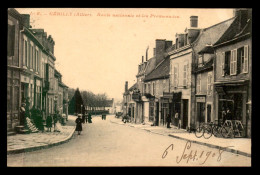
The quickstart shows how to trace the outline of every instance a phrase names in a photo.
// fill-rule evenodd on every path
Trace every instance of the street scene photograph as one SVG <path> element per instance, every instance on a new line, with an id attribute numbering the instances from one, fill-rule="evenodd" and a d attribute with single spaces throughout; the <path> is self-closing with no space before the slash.
<path id="1" fill-rule="evenodd" d="M 252 9 L 248 8 L 52 8 L 7 8 L 7 15 L 7 109 L 7 167 L 251 167 L 251 158 L 252 142 L 251 138 L 252 94 Z"/>

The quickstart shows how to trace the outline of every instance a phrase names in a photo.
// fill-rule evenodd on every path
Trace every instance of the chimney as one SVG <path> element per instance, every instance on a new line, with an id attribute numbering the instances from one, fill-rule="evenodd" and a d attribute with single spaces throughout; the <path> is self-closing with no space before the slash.
<path id="1" fill-rule="evenodd" d="M 148 59 L 148 53 L 149 45 L 146 50 L 146 62 Z"/>
<path id="2" fill-rule="evenodd" d="M 142 56 L 142 63 L 144 63 L 144 56 Z"/>
<path id="3" fill-rule="evenodd" d="M 125 84 L 125 92 L 127 92 L 128 88 L 128 81 L 126 81 Z"/>
<path id="4" fill-rule="evenodd" d="M 197 28 L 198 26 L 198 16 L 190 16 L 190 27 Z"/>
<path id="5" fill-rule="evenodd" d="M 22 14 L 24 21 L 24 26 L 28 28 L 30 28 L 30 15 L 28 14 Z"/>
<path id="6" fill-rule="evenodd" d="M 166 49 L 167 49 L 172 46 L 172 41 L 166 41 Z"/>
<path id="7" fill-rule="evenodd" d="M 237 16 L 239 23 L 239 30 L 242 30 L 247 23 L 248 19 L 252 18 L 251 17 L 251 13 L 250 9 L 240 8 L 236 8 L 238 9 L 234 9 L 233 13 L 236 18 Z"/>
<path id="8" fill-rule="evenodd" d="M 166 48 L 166 40 L 164 39 L 156 39 L 156 65 L 161 62 L 164 58 L 164 53 L 166 49 L 165 46 Z"/>
<path id="9" fill-rule="evenodd" d="M 156 48 L 153 48 L 153 56 L 156 56 Z"/>

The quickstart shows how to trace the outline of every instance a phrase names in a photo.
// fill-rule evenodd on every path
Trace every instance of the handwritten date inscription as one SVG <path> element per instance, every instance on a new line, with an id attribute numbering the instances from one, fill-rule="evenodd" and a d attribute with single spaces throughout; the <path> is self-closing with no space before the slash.
<path id="1" fill-rule="evenodd" d="M 213 158 L 217 158 L 218 163 L 220 160 L 221 162 L 221 156 L 224 150 L 219 149 L 218 152 L 206 151 L 208 152 L 202 151 L 200 152 L 196 150 L 192 150 L 191 147 L 192 146 L 191 141 L 187 141 L 185 145 L 184 149 L 181 155 L 176 156 L 176 162 L 179 164 L 181 162 L 186 160 L 186 163 L 190 162 L 188 161 L 193 161 L 204 160 L 199 164 L 201 165 L 205 164 L 205 163 L 210 157 Z M 174 147 L 174 144 L 170 144 L 165 150 L 162 155 L 162 159 L 163 159 L 167 156 L 170 151 L 173 151 Z"/>

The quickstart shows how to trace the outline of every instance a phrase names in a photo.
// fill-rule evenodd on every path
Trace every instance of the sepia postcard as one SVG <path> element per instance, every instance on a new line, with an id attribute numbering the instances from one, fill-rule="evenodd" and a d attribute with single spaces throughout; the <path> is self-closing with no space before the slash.
<path id="1" fill-rule="evenodd" d="M 252 9 L 246 8 L 97 8 L 8 8 L 7 73 L 7 167 L 14 167 L 250 167 L 251 163 L 252 65 Z"/>

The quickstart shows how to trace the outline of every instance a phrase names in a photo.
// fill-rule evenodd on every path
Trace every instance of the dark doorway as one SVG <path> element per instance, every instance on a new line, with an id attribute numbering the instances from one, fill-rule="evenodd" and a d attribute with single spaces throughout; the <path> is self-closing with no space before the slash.
<path id="1" fill-rule="evenodd" d="M 187 99 L 183 99 L 183 117 L 182 128 L 185 129 L 186 129 L 186 128 L 188 124 L 188 100 Z"/>
<path id="2" fill-rule="evenodd" d="M 159 102 L 156 102 L 156 108 L 155 121 L 155 125 L 158 126 L 159 124 Z"/>
<path id="3" fill-rule="evenodd" d="M 207 121 L 208 123 L 211 122 L 211 104 L 207 104 Z"/>
<path id="4" fill-rule="evenodd" d="M 197 102 L 197 121 L 200 123 L 204 123 L 205 121 L 205 103 Z"/>

